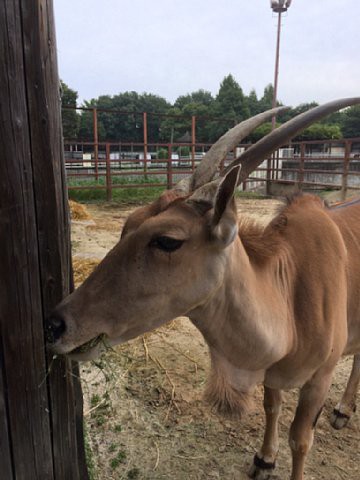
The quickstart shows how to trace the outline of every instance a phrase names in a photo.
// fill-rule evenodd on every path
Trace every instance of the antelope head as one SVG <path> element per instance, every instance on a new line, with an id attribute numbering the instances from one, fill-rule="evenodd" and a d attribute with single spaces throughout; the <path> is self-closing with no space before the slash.
<path id="1" fill-rule="evenodd" d="M 290 120 L 249 148 L 219 175 L 218 168 L 221 162 L 231 150 L 256 127 L 282 111 L 285 107 L 275 108 L 244 121 L 230 130 L 217 141 L 207 153 L 192 176 L 183 180 L 171 190 L 165 192 L 153 203 L 137 210 L 129 216 L 123 230 L 120 240 L 82 285 L 58 305 L 46 323 L 47 339 L 55 353 L 68 355 L 77 360 L 86 360 L 98 356 L 105 347 L 101 339 L 105 339 L 105 344 L 113 345 L 121 343 L 154 329 L 180 315 L 192 316 L 193 312 L 199 312 L 217 293 L 223 284 L 235 241 L 238 237 L 236 208 L 233 199 L 235 188 L 265 159 L 274 151 L 312 123 L 330 113 L 355 103 L 359 103 L 359 99 L 343 99 L 317 107 Z"/>

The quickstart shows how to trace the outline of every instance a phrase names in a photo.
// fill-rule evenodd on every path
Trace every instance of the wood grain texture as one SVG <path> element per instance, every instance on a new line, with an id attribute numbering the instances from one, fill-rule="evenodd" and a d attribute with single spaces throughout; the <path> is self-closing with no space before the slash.
<path id="1" fill-rule="evenodd" d="M 3 348 L 0 357 L 0 438 L 1 454 L 0 467 L 7 468 L 5 477 L 28 480 L 50 479 L 87 479 L 82 442 L 82 420 L 80 423 L 82 398 L 78 381 L 73 375 L 73 366 L 66 360 L 52 362 L 51 366 L 44 347 L 43 320 L 52 309 L 70 290 L 71 271 L 70 264 L 69 217 L 67 208 L 62 143 L 59 85 L 57 66 L 54 21 L 51 0 L 6 0 L 0 3 L 0 122 L 0 337 Z"/>

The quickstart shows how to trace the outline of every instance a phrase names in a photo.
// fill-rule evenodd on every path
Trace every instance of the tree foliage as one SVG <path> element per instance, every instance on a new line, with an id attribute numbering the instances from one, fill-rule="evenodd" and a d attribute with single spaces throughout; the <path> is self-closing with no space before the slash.
<path id="1" fill-rule="evenodd" d="M 99 109 L 98 116 L 98 134 L 99 140 L 104 140 L 126 142 L 143 142 L 143 112 L 148 112 L 147 116 L 148 138 L 155 142 L 160 140 L 160 128 L 162 120 L 161 114 L 167 113 L 171 105 L 163 98 L 152 94 L 144 93 L 140 95 L 137 92 L 131 91 L 112 96 L 107 95 L 103 95 L 84 104 L 85 107 L 96 107 Z M 86 111 L 81 114 L 80 131 L 80 137 L 84 139 L 91 139 L 93 136 L 93 125 L 92 114 Z M 104 109 L 109 111 L 100 111 Z"/>
<path id="2" fill-rule="evenodd" d="M 283 113 L 280 114 L 278 118 L 281 123 L 283 123 L 306 111 L 310 110 L 310 109 L 315 107 L 319 104 L 315 102 L 310 102 L 308 103 L 303 103 L 293 108 L 290 108 Z"/>
<path id="3" fill-rule="evenodd" d="M 76 139 L 78 135 L 79 123 L 79 116 L 75 110 L 62 108 L 62 120 L 63 134 L 64 138 L 71 139 Z M 61 102 L 63 107 L 71 106 L 76 106 L 78 96 L 78 92 L 68 87 L 69 86 L 60 79 L 61 93 Z"/>
<path id="4" fill-rule="evenodd" d="M 264 89 L 263 95 L 258 104 L 258 113 L 261 112 L 265 111 L 272 108 L 273 102 L 274 88 L 272 84 L 268 84 Z M 278 106 L 282 103 L 277 101 L 277 106 Z"/>
<path id="5" fill-rule="evenodd" d="M 254 143 L 261 139 L 263 137 L 271 132 L 272 128 L 272 123 L 270 122 L 266 122 L 260 126 L 252 132 L 249 136 L 248 140 Z M 281 125 L 279 124 L 281 123 L 276 123 L 276 128 Z"/>
<path id="6" fill-rule="evenodd" d="M 183 109 L 186 105 L 191 104 L 198 104 L 206 106 L 204 107 L 209 107 L 213 104 L 214 100 L 213 96 L 212 96 L 211 92 L 201 89 L 194 92 L 190 93 L 186 95 L 179 96 L 174 103 L 174 107 L 181 109 Z"/>
<path id="7" fill-rule="evenodd" d="M 259 102 L 255 89 L 252 89 L 249 94 L 247 98 L 247 103 L 249 111 L 250 116 L 253 116 L 261 112 L 260 107 L 261 109 Z"/>
<path id="8" fill-rule="evenodd" d="M 341 118 L 341 127 L 343 135 L 346 138 L 356 137 L 360 137 L 360 106 L 358 105 L 346 109 Z"/>
<path id="9" fill-rule="evenodd" d="M 100 141 L 143 142 L 143 112 L 147 112 L 148 143 L 168 143 L 177 142 L 185 138 L 191 142 L 192 115 L 196 117 L 196 142 L 211 143 L 237 123 L 272 107 L 274 90 L 271 84 L 266 86 L 261 97 L 252 89 L 247 97 L 233 75 L 229 74 L 223 79 L 215 96 L 208 91 L 201 89 L 178 97 L 172 106 L 165 98 L 149 93 L 138 93 L 134 91 L 128 91 L 111 96 L 103 95 L 85 102 L 83 106 L 91 108 L 98 107 L 98 137 Z M 356 106 L 332 115 L 305 130 L 296 140 L 324 139 L 360 136 L 360 107 Z M 82 111 L 80 116 L 74 111 L 63 111 L 63 128 L 65 137 L 93 140 L 93 111 Z M 277 116 L 277 120 L 280 124 L 317 105 L 316 101 L 301 104 Z M 77 93 L 62 82 L 62 97 L 63 105 L 74 105 L 77 100 Z M 270 131 L 271 127 L 269 122 L 260 127 L 249 137 L 250 141 L 256 141 Z M 277 105 L 282 105 L 278 100 Z"/>
<path id="10" fill-rule="evenodd" d="M 317 122 L 313 124 L 309 127 L 305 129 L 302 133 L 295 138 L 295 140 L 300 141 L 320 140 L 331 139 L 338 139 L 342 137 L 342 133 L 339 125 L 328 125 Z"/>

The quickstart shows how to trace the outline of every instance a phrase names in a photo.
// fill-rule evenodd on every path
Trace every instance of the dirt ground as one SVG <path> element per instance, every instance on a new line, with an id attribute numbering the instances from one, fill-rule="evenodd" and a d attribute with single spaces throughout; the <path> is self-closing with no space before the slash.
<path id="1" fill-rule="evenodd" d="M 116 348 L 96 363 L 81 363 L 82 382 L 85 400 L 85 420 L 89 447 L 92 453 L 91 472 L 96 480 L 145 479 L 203 480 L 208 479 L 245 480 L 254 454 L 260 446 L 263 432 L 262 387 L 256 390 L 254 411 L 240 422 L 224 419 L 215 414 L 201 400 L 209 365 L 206 345 L 201 335 L 186 318 L 179 318 L 155 332 Z M 308 458 L 305 472 L 307 480 L 360 480 L 360 423 L 358 414 L 354 415 L 347 428 L 341 431 L 334 431 L 329 424 L 329 417 L 343 390 L 351 368 L 351 358 L 345 358 L 339 363 L 324 411 L 319 421 L 313 448 Z M 76 279 L 79 284 L 96 264 L 118 240 L 123 223 L 130 212 L 129 208 L 107 204 L 86 206 L 92 219 L 72 221 L 72 242 Z M 289 479 L 290 465 L 290 451 L 287 443 L 288 429 L 294 413 L 298 391 L 285 392 L 285 399 L 280 424 L 280 446 L 275 479 Z M 250 215 L 261 221 L 268 221 L 275 214 L 280 202 L 273 200 L 239 200 L 238 213 Z"/>

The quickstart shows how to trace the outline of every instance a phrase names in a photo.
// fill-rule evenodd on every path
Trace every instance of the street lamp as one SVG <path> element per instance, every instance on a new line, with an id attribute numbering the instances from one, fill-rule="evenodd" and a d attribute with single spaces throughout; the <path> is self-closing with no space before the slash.
<path id="1" fill-rule="evenodd" d="M 277 38 L 276 49 L 275 65 L 274 82 L 274 86 L 272 106 L 274 108 L 276 107 L 277 99 L 278 78 L 279 68 L 280 39 L 281 27 L 281 19 L 282 13 L 286 12 L 290 6 L 292 0 L 270 0 L 271 8 L 273 12 L 278 14 Z M 275 129 L 276 118 L 274 115 L 272 118 L 272 129 Z"/>
<path id="2" fill-rule="evenodd" d="M 270 0 L 272 10 L 276 13 L 279 13 L 284 12 L 290 7 L 291 1 L 292 0 Z"/>
<path id="3" fill-rule="evenodd" d="M 282 13 L 286 12 L 290 5 L 292 0 L 270 0 L 270 4 L 272 11 L 278 15 L 277 37 L 276 48 L 275 64 L 274 83 L 273 98 L 272 103 L 272 108 L 276 108 L 277 98 L 278 81 L 279 65 L 280 41 L 281 25 L 281 19 Z M 275 160 L 275 152 L 267 161 L 267 172 L 266 193 L 269 194 L 270 192 L 270 179 L 273 174 L 273 164 Z M 275 114 L 272 118 L 272 130 L 274 130 L 276 125 L 276 118 Z"/>

